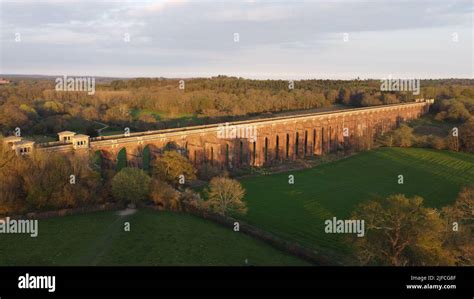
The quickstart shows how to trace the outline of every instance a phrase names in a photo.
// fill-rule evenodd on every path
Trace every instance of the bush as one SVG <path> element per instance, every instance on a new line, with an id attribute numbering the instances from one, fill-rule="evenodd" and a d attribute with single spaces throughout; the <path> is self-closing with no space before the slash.
<path id="1" fill-rule="evenodd" d="M 430 136 L 423 135 L 421 136 L 414 136 L 413 139 L 413 146 L 422 148 L 426 148 L 431 147 L 430 138 Z"/>
<path id="2" fill-rule="evenodd" d="M 172 187 L 172 186 L 165 182 L 155 179 L 153 179 L 151 183 L 150 198 L 156 205 L 164 209 L 173 210 L 181 210 L 180 197 L 179 192 Z"/>
<path id="3" fill-rule="evenodd" d="M 393 132 L 393 141 L 396 146 L 403 147 L 410 147 L 412 144 L 414 140 L 413 129 L 407 125 L 403 124 L 397 129 Z"/>
<path id="4" fill-rule="evenodd" d="M 123 168 L 120 172 L 116 174 L 112 180 L 112 194 L 114 198 L 120 201 L 127 203 L 135 203 L 146 200 L 148 198 L 150 189 L 150 178 L 143 170 L 135 168 Z"/>
<path id="5" fill-rule="evenodd" d="M 212 165 L 209 163 L 204 163 L 200 166 L 199 166 L 197 174 L 200 179 L 208 181 L 217 176 L 218 176 L 223 173 L 223 172 L 220 167 L 216 165 Z"/>
<path id="6" fill-rule="evenodd" d="M 196 207 L 203 207 L 204 203 L 199 194 L 195 192 L 191 189 L 188 188 L 180 194 L 180 200 L 183 205 L 190 205 Z"/>
<path id="7" fill-rule="evenodd" d="M 442 150 L 446 149 L 446 142 L 443 138 L 436 136 L 430 135 L 428 139 L 431 148 L 439 150 Z"/>

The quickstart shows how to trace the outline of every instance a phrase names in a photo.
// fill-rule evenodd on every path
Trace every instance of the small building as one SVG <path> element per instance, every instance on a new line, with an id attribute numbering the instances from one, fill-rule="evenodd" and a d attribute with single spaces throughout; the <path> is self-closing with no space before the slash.
<path id="1" fill-rule="evenodd" d="M 22 141 L 22 137 L 16 136 L 10 136 L 3 138 L 3 143 L 7 145 L 11 148 L 15 143 L 20 142 Z"/>
<path id="2" fill-rule="evenodd" d="M 12 83 L 9 81 L 11 80 L 3 79 L 5 78 L 0 78 L 0 85 L 4 85 Z"/>
<path id="3" fill-rule="evenodd" d="M 58 137 L 60 142 L 69 143 L 71 143 L 72 142 L 72 138 L 76 135 L 76 133 L 71 131 L 63 131 L 58 133 Z"/>
<path id="4" fill-rule="evenodd" d="M 87 135 L 79 134 L 77 134 L 73 136 L 72 135 L 71 140 L 73 144 L 73 148 L 76 149 L 85 148 L 89 148 L 89 141 L 90 137 Z"/>
<path id="5" fill-rule="evenodd" d="M 35 142 L 33 141 L 24 140 L 17 142 L 12 145 L 12 149 L 16 152 L 17 155 L 26 155 L 32 153 L 32 150 L 33 152 Z"/>

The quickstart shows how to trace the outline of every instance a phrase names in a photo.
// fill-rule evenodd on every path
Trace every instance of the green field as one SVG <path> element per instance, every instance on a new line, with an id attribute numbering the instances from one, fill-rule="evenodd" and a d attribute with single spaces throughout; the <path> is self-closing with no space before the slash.
<path id="1" fill-rule="evenodd" d="M 157 122 L 165 117 L 165 114 L 161 112 L 148 109 L 141 109 L 135 108 L 130 111 L 130 113 L 131 115 L 134 120 L 139 120 L 137 119 L 141 116 L 139 115 L 150 115 L 154 117 Z"/>
<path id="2" fill-rule="evenodd" d="M 17 234 L 0 234 L 0 265 L 167 265 L 199 265 L 203 266 L 226 265 L 245 266 L 245 259 L 251 265 L 309 265 L 303 261 L 283 253 L 266 244 L 208 221 L 188 215 L 169 212 L 158 212 L 146 210 L 141 210 L 134 214 L 120 217 L 116 212 L 101 212 L 39 220 L 39 233 L 36 238 Z M 125 232 L 123 226 L 126 221 L 131 223 L 131 232 Z"/>
<path id="3" fill-rule="evenodd" d="M 202 123 L 202 120 L 197 117 L 197 115 L 188 113 L 181 113 L 177 115 L 171 115 L 161 111 L 157 111 L 148 109 L 141 109 L 135 108 L 130 111 L 131 116 L 134 120 L 138 120 L 140 116 L 145 115 L 150 115 L 157 121 L 165 121 L 169 127 L 181 126 L 190 125 L 197 125 Z"/>
<path id="4" fill-rule="evenodd" d="M 243 220 L 287 239 L 296 241 L 305 246 L 321 249 L 328 254 L 350 254 L 350 248 L 342 242 L 342 235 L 326 234 L 324 230 L 324 221 L 335 216 L 339 219 L 347 219 L 357 204 L 377 197 L 385 197 L 391 194 L 402 193 L 410 196 L 417 195 L 424 197 L 426 206 L 440 207 L 453 202 L 462 184 L 474 183 L 474 155 L 444 151 L 411 148 L 407 149 L 395 148 L 383 148 L 378 150 L 363 152 L 348 158 L 309 169 L 272 175 L 246 178 L 242 182 L 246 190 L 246 199 L 249 209 Z M 295 185 L 288 185 L 288 174 L 295 175 Z M 404 185 L 398 185 L 398 177 L 401 173 L 404 177 Z"/>

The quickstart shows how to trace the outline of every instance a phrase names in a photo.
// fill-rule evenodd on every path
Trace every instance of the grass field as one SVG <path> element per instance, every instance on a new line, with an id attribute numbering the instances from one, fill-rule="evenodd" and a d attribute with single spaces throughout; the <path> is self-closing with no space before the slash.
<path id="1" fill-rule="evenodd" d="M 178 124 L 182 126 L 187 124 L 194 125 L 200 124 L 202 122 L 196 115 L 187 113 L 183 113 L 176 115 L 170 115 L 164 112 L 147 109 L 141 109 L 135 108 L 130 111 L 131 116 L 134 120 L 138 120 L 140 116 L 145 115 L 151 115 L 157 121 L 166 121 L 169 126 L 174 126 L 178 125 Z"/>
<path id="2" fill-rule="evenodd" d="M 409 196 L 418 195 L 425 199 L 425 206 L 440 207 L 451 203 L 463 184 L 474 183 L 474 155 L 444 151 L 411 148 L 407 149 L 395 148 L 383 148 L 378 150 L 364 152 L 348 158 L 309 169 L 291 172 L 295 177 L 295 185 L 288 185 L 288 173 L 246 178 L 241 180 L 247 192 L 245 197 L 250 211 L 242 218 L 249 223 L 260 227 L 284 238 L 296 241 L 303 245 L 323 250 L 330 254 L 350 254 L 350 248 L 343 243 L 341 235 L 324 233 L 324 221 L 335 216 L 339 219 L 347 219 L 357 204 L 377 197 L 385 197 L 391 194 L 402 193 Z M 404 185 L 398 185 L 398 177 L 401 173 L 404 177 Z"/>
<path id="3" fill-rule="evenodd" d="M 283 253 L 261 242 L 208 221 L 185 214 L 141 210 L 132 215 L 120 216 L 115 212 L 103 212 L 39 220 L 39 236 L 33 239 L 28 235 L 0 234 L 0 265 L 166 265 L 199 265 L 203 266 L 226 265 L 245 265 L 245 258 L 252 265 L 309 265 L 303 261 Z M 123 226 L 125 221 L 130 222 L 131 232 L 125 232 Z"/>
<path id="4" fill-rule="evenodd" d="M 130 111 L 130 113 L 131 115 L 134 120 L 138 120 L 138 118 L 142 115 L 150 115 L 154 117 L 156 121 L 158 121 L 165 117 L 165 114 L 161 112 L 148 109 L 141 109 L 135 108 Z"/>

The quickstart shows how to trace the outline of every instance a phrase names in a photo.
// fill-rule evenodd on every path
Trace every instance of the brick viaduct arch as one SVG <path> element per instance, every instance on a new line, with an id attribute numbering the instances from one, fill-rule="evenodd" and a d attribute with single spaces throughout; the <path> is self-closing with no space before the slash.
<path id="1" fill-rule="evenodd" d="M 150 149 L 150 156 L 156 156 L 167 146 L 172 146 L 187 156 L 192 163 L 199 165 L 206 162 L 224 167 L 232 168 L 247 165 L 257 166 L 316 155 L 320 155 L 340 149 L 348 145 L 354 145 L 358 136 L 371 138 L 377 134 L 381 134 L 398 126 L 401 122 L 417 118 L 428 111 L 429 107 L 433 100 L 427 100 L 410 103 L 340 110 L 336 111 L 293 115 L 289 116 L 235 122 L 227 124 L 219 124 L 134 133 L 127 135 L 120 135 L 90 138 L 86 145 L 76 146 L 73 139 L 73 143 L 55 142 L 35 145 L 35 149 L 45 151 L 91 153 L 99 152 L 108 161 L 108 165 L 114 164 L 121 149 L 126 149 L 128 166 L 143 166 L 143 152 L 146 146 Z M 248 135 L 221 135 L 224 128 L 236 128 L 242 132 L 250 128 L 254 130 L 253 136 Z"/>

